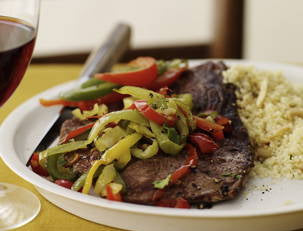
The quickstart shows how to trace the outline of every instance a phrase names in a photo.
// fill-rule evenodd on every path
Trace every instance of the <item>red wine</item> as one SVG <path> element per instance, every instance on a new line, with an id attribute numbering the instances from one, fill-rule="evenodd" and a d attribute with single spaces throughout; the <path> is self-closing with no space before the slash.
<path id="1" fill-rule="evenodd" d="M 23 77 L 31 58 L 35 42 L 36 36 L 36 30 L 31 26 L 25 23 L 20 20 L 13 18 L 0 16 L 0 106 L 4 104 L 5 102 L 11 95 L 17 87 Z"/>

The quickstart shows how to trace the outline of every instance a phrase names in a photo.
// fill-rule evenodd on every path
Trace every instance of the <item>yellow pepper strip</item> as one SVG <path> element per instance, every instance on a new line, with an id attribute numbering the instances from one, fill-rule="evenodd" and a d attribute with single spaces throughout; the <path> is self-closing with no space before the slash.
<path id="1" fill-rule="evenodd" d="M 138 123 L 144 126 L 149 126 L 148 122 L 138 111 L 134 110 L 124 110 L 122 111 L 117 111 L 109 113 L 98 120 L 92 128 L 88 137 L 88 141 L 92 142 L 93 141 L 98 137 L 100 133 L 104 130 L 109 123 L 113 122 L 117 122 L 121 120 L 127 120 Z"/>
<path id="2" fill-rule="evenodd" d="M 118 157 L 116 164 L 115 162 L 115 166 L 119 169 L 123 169 L 131 159 L 131 154 L 130 150 L 128 150 L 122 155 L 120 155 L 119 159 Z"/>
<path id="3" fill-rule="evenodd" d="M 106 185 L 110 183 L 114 180 L 116 176 L 116 172 L 115 168 L 113 164 L 111 164 L 106 166 L 105 166 L 102 172 L 99 176 L 96 182 L 94 190 L 97 195 L 100 195 L 102 191 L 105 187 Z"/>
<path id="4" fill-rule="evenodd" d="M 131 151 L 132 155 L 140 159 L 146 159 L 150 158 L 158 153 L 159 148 L 158 144 L 156 140 L 153 140 L 153 143 L 147 147 L 144 151 L 138 148 L 132 148 Z"/>
<path id="5" fill-rule="evenodd" d="M 156 100 L 160 100 L 165 98 L 164 96 L 156 92 L 142 88 L 138 87 L 130 86 L 124 86 L 119 89 L 117 89 L 113 90 L 121 94 L 125 94 L 130 95 L 135 98 L 138 99 L 148 101 L 146 102 L 151 103 Z"/>
<path id="6" fill-rule="evenodd" d="M 91 187 L 94 175 L 97 170 L 101 165 L 105 165 L 109 164 L 115 160 L 115 159 L 119 159 L 121 155 L 123 155 L 128 151 L 129 151 L 131 147 L 137 143 L 142 137 L 142 135 L 137 133 L 133 133 L 125 137 L 112 147 L 107 150 L 103 155 L 101 159 L 94 162 L 94 163 L 88 172 L 82 192 L 82 193 L 87 194 L 89 191 Z"/>
<path id="7" fill-rule="evenodd" d="M 134 130 L 138 133 L 143 135 L 149 138 L 152 138 L 156 136 L 146 127 L 136 123 L 132 122 L 130 122 L 128 126 L 130 128 Z"/>

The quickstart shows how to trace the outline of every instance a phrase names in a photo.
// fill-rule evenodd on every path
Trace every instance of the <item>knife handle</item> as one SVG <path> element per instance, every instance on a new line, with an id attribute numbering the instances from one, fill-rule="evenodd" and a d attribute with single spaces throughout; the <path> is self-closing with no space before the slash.
<path id="1" fill-rule="evenodd" d="M 94 50 L 92 52 L 87 59 L 81 72 L 79 78 L 80 82 L 83 82 L 90 78 L 93 74 L 100 73 L 110 71 L 111 67 L 117 62 L 129 47 L 130 45 L 131 29 L 129 25 L 122 23 L 118 23 L 109 35 L 106 40 L 101 46 Z"/>

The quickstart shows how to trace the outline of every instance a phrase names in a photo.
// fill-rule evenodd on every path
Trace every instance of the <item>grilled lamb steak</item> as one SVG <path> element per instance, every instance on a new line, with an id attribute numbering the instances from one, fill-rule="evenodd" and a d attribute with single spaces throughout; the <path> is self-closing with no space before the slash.
<path id="1" fill-rule="evenodd" d="M 191 203 L 212 203 L 232 199 L 238 194 L 245 182 L 246 177 L 253 166 L 254 155 L 249 140 L 248 134 L 246 129 L 242 123 L 237 112 L 235 90 L 235 86 L 231 84 L 224 84 L 222 74 L 226 67 L 222 62 L 216 63 L 210 62 L 196 67 L 188 71 L 172 86 L 172 90 L 177 94 L 184 93 L 189 93 L 193 94 L 194 114 L 206 110 L 215 110 L 232 121 L 233 128 L 231 134 L 224 139 L 217 150 L 211 154 L 204 154 L 200 156 L 198 166 L 187 175 L 178 183 L 167 188 L 163 198 L 174 199 L 178 197 L 183 197 Z M 176 156 L 163 155 L 159 155 L 153 158 L 144 160 L 137 160 L 130 163 L 123 172 L 122 176 L 127 186 L 127 191 L 123 198 L 125 201 L 143 204 L 154 204 L 153 197 L 156 190 L 153 186 L 153 182 L 164 178 L 173 172 L 186 162 L 186 153 L 181 153 Z"/>

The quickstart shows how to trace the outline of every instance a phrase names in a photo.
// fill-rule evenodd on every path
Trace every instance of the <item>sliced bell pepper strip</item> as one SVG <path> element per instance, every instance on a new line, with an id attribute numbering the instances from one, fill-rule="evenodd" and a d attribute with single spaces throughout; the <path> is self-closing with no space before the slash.
<path id="1" fill-rule="evenodd" d="M 151 57 L 139 57 L 127 64 L 132 67 L 138 67 L 138 69 L 125 72 L 111 73 L 103 73 L 97 74 L 96 73 L 95 78 L 114 83 L 121 85 L 138 86 L 143 87 L 147 87 L 156 79 L 157 75 L 157 68 L 155 59 Z"/>
<path id="2" fill-rule="evenodd" d="M 172 69 L 165 72 L 163 74 L 156 78 L 156 79 L 152 84 L 150 88 L 151 89 L 156 90 L 164 87 L 168 87 L 174 83 L 181 75 L 187 68 L 181 68 L 179 69 Z"/>
<path id="3" fill-rule="evenodd" d="M 208 119 L 202 118 L 195 116 L 196 122 L 197 127 L 205 131 L 210 132 L 217 141 L 224 139 L 224 135 L 223 130 L 224 130 L 224 126 L 221 125 L 214 122 L 209 121 Z"/>
<path id="4" fill-rule="evenodd" d="M 98 195 L 100 195 L 102 191 L 106 186 L 106 185 L 110 183 L 115 179 L 116 175 L 116 170 L 113 164 L 109 164 L 111 165 L 106 165 L 103 169 L 101 174 L 99 176 L 97 180 L 95 185 L 94 192 Z"/>
<path id="5" fill-rule="evenodd" d="M 84 110 L 82 111 L 78 108 L 74 109 L 72 112 L 73 116 L 81 120 L 85 120 L 87 119 L 99 117 L 99 118 L 104 115 L 108 113 L 108 107 L 104 104 L 99 105 L 96 103 L 93 108 L 92 110 Z"/>
<path id="6" fill-rule="evenodd" d="M 124 151 L 129 151 L 131 147 L 137 143 L 142 137 L 142 135 L 137 133 L 133 133 L 133 134 L 127 136 L 121 140 L 116 144 L 112 147 L 110 148 L 103 154 L 101 159 L 94 162 L 88 173 L 82 192 L 82 193 L 87 194 L 89 191 L 91 187 L 93 179 L 95 173 L 101 165 L 106 165 L 111 163 L 116 159 L 120 159 L 118 158 L 126 152 Z"/>
<path id="7" fill-rule="evenodd" d="M 183 165 L 176 170 L 176 171 L 171 174 L 169 174 L 165 179 L 158 181 L 156 181 L 153 183 L 155 187 L 159 189 L 155 191 L 153 195 L 153 201 L 157 201 L 158 200 L 163 196 L 164 192 L 164 188 L 170 185 L 174 184 L 183 177 L 190 172 L 190 168 L 197 165 L 198 161 L 198 155 L 196 149 L 196 148 L 189 144 L 187 144 L 186 147 L 188 155 L 185 165 Z"/>
<path id="8" fill-rule="evenodd" d="M 39 175 L 42 176 L 47 176 L 49 175 L 48 171 L 39 164 L 39 153 L 33 153 L 33 154 L 30 161 L 30 165 L 33 171 Z"/>
<path id="9" fill-rule="evenodd" d="M 150 158 L 155 155 L 157 154 L 159 149 L 158 144 L 156 140 L 153 140 L 153 143 L 147 147 L 144 151 L 138 148 L 132 148 L 131 151 L 132 155 L 140 159 L 145 159 Z"/>
<path id="10" fill-rule="evenodd" d="M 61 99 L 69 101 L 74 101 L 93 100 L 99 98 L 108 94 L 112 92 L 112 89 L 116 88 L 119 86 L 117 84 L 105 82 L 98 85 L 96 85 L 84 88 L 78 88 L 72 89 L 61 94 L 60 97 Z"/>
<path id="11" fill-rule="evenodd" d="M 190 203 L 189 205 L 188 201 L 181 197 L 179 197 L 176 199 L 176 203 L 174 207 L 177 208 L 189 209 L 190 207 Z"/>
<path id="12" fill-rule="evenodd" d="M 184 165 L 178 168 L 171 176 L 170 180 L 170 184 L 174 184 L 175 183 L 180 179 L 186 175 L 188 172 L 189 174 L 190 169 L 190 165 L 186 164 L 188 165 Z"/>
<path id="13" fill-rule="evenodd" d="M 187 137 L 189 133 L 189 129 L 186 118 L 185 118 L 184 114 L 178 111 L 177 112 L 177 117 L 178 119 L 176 123 L 176 127 L 178 130 L 180 134 L 181 138 L 181 140 L 186 139 L 186 137 Z"/>
<path id="14" fill-rule="evenodd" d="M 125 151 L 123 155 L 119 155 L 121 156 L 117 157 L 117 161 L 115 163 L 115 167 L 118 169 L 123 169 L 128 163 L 131 159 L 131 153 L 130 149 L 129 149 Z"/>
<path id="15" fill-rule="evenodd" d="M 177 208 L 188 209 L 190 208 L 190 203 L 189 205 L 188 201 L 181 197 L 176 198 L 178 199 L 162 199 L 159 201 L 157 201 L 155 205 L 161 207 Z"/>
<path id="16" fill-rule="evenodd" d="M 68 189 L 72 189 L 71 188 L 73 184 L 73 182 L 66 180 L 62 179 L 58 179 L 57 181 L 56 179 L 54 183 L 60 186 L 64 187 Z"/>
<path id="17" fill-rule="evenodd" d="M 99 135 L 106 127 L 109 123 L 113 122 L 117 122 L 121 120 L 125 120 L 132 121 L 147 127 L 149 124 L 147 120 L 137 111 L 133 110 L 124 110 L 122 111 L 117 111 L 109 113 L 102 117 L 96 122 L 94 126 L 90 132 L 88 139 L 91 142 L 95 140 Z"/>
<path id="18" fill-rule="evenodd" d="M 194 119 L 195 117 L 197 127 L 198 127 L 203 130 L 209 132 L 213 131 L 214 130 L 223 130 L 224 128 L 223 126 L 210 121 L 206 119 L 195 116 Z"/>
<path id="19" fill-rule="evenodd" d="M 154 138 L 156 136 L 149 130 L 150 129 L 146 127 L 136 123 L 132 122 L 131 121 L 128 125 L 128 127 L 132 129 L 138 133 L 141 134 L 146 137 L 150 138 Z"/>
<path id="20" fill-rule="evenodd" d="M 136 100 L 134 103 L 134 104 L 139 112 L 143 114 L 146 118 L 160 125 L 166 124 L 170 126 L 172 126 L 174 125 L 176 121 L 176 117 L 168 118 L 167 116 L 160 113 L 155 110 L 150 106 L 148 105 L 146 101 L 142 100 Z"/>
<path id="21" fill-rule="evenodd" d="M 184 104 L 181 100 L 177 99 L 174 99 L 178 107 L 178 108 L 183 114 L 186 118 L 188 126 L 192 129 L 190 130 L 195 130 L 196 126 L 196 122 L 191 112 L 191 110 L 188 105 Z"/>
<path id="22" fill-rule="evenodd" d="M 119 89 L 115 89 L 114 91 L 124 95 L 129 95 L 139 100 L 144 100 L 148 103 L 151 104 L 165 99 L 166 98 L 162 95 L 156 92 L 142 88 L 138 87 L 130 86 L 124 86 Z"/>
<path id="23" fill-rule="evenodd" d="M 202 153 L 211 153 L 217 150 L 219 147 L 210 137 L 202 133 L 194 133 L 190 135 L 190 139 L 194 144 L 198 145 L 199 148 Z"/>
<path id="24" fill-rule="evenodd" d="M 87 178 L 87 173 L 85 173 L 81 175 L 73 184 L 71 188 L 73 191 L 79 191 L 83 186 L 85 182 L 86 176 Z"/>
<path id="25" fill-rule="evenodd" d="M 121 197 L 120 193 L 116 193 L 116 194 L 112 192 L 112 188 L 111 188 L 110 184 L 107 184 L 106 186 L 107 198 L 108 200 L 117 201 L 121 202 L 122 201 L 122 197 Z"/>
<path id="26" fill-rule="evenodd" d="M 158 90 L 158 93 L 165 96 L 165 97 L 169 97 L 171 92 L 172 92 L 167 86 L 165 87 L 163 87 Z"/>
<path id="27" fill-rule="evenodd" d="M 46 166 L 46 158 L 50 157 L 51 156 L 69 152 L 74 151 L 80 149 L 86 148 L 89 143 L 92 143 L 88 141 L 74 141 L 76 142 L 72 142 L 64 144 L 59 145 L 45 150 L 39 153 L 39 162 L 41 166 Z"/>
<path id="28" fill-rule="evenodd" d="M 95 140 L 95 145 L 98 150 L 98 151 L 102 152 L 108 148 L 112 147 L 115 144 L 120 140 L 127 135 L 126 131 L 119 126 L 114 126 L 116 127 L 110 128 L 106 131 L 104 131 L 104 133 L 102 136 Z"/>
<path id="29" fill-rule="evenodd" d="M 215 122 L 220 125 L 224 126 L 224 132 L 229 133 L 232 131 L 232 121 L 229 119 L 223 116 L 219 115 L 215 118 Z"/>
<path id="30" fill-rule="evenodd" d="M 181 94 L 177 95 L 177 99 L 184 104 L 191 110 L 193 106 L 193 102 L 192 95 L 188 93 L 184 93 L 186 94 Z"/>
<path id="31" fill-rule="evenodd" d="M 63 142 L 64 143 L 65 143 L 69 140 L 82 134 L 87 131 L 93 127 L 95 123 L 90 123 L 86 125 L 85 125 L 74 130 L 68 133 Z"/>
<path id="32" fill-rule="evenodd" d="M 48 157 L 47 160 L 46 166 L 49 173 L 54 179 L 73 180 L 75 179 L 77 175 L 73 172 L 71 168 L 65 168 L 64 166 L 65 162 L 64 159 L 63 154 L 59 155 L 53 155 Z"/>
<path id="33" fill-rule="evenodd" d="M 161 132 L 162 130 L 162 128 L 157 124 L 152 121 L 150 121 L 150 125 L 153 133 L 154 133 L 159 146 L 162 151 L 168 154 L 172 154 L 173 155 L 177 154 L 183 149 L 184 145 L 185 144 L 180 144 L 180 145 L 173 142 L 169 139 L 167 135 Z"/>
<path id="34" fill-rule="evenodd" d="M 94 100 L 76 101 L 71 101 L 60 99 L 49 100 L 45 99 L 41 99 L 39 100 L 40 104 L 46 107 L 50 106 L 61 105 L 68 107 L 77 107 L 81 109 L 82 110 L 91 110 L 96 103 L 99 104 L 109 104 L 113 103 L 118 102 L 124 98 L 126 96 L 124 95 L 119 94 L 116 92 L 112 92 L 104 96 Z"/>
<path id="35" fill-rule="evenodd" d="M 104 83 L 106 82 L 99 79 L 93 78 L 91 78 L 86 81 L 82 83 L 80 87 L 83 88 L 87 88 L 93 86 L 99 85 L 103 83 Z"/>

